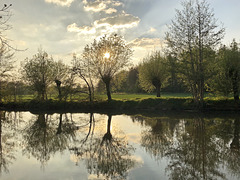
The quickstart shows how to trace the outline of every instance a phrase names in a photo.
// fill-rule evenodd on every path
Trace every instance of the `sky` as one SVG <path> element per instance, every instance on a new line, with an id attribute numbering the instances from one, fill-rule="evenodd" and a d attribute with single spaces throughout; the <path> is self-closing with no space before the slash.
<path id="1" fill-rule="evenodd" d="M 130 43 L 134 51 L 132 59 L 133 64 L 137 64 L 148 54 L 152 51 L 160 49 L 164 44 L 165 33 L 167 30 L 167 24 L 170 24 L 175 15 L 176 9 L 181 9 L 181 0 L 0 0 L 1 4 L 12 4 L 11 11 L 12 16 L 8 22 L 13 28 L 6 32 L 7 37 L 11 40 L 10 45 L 24 51 L 15 52 L 15 57 L 18 62 L 24 61 L 25 58 L 30 58 L 37 52 L 40 47 L 44 50 L 56 60 L 61 60 L 66 63 L 70 63 L 73 53 L 81 54 L 85 46 L 92 43 L 94 39 L 98 39 L 101 35 L 112 33 L 116 33 L 124 37 L 128 44 Z M 223 25 L 226 29 L 225 37 L 223 43 L 229 45 L 234 37 L 240 43 L 240 25 L 239 21 L 240 17 L 240 0 L 207 0 L 213 10 L 218 23 Z"/>

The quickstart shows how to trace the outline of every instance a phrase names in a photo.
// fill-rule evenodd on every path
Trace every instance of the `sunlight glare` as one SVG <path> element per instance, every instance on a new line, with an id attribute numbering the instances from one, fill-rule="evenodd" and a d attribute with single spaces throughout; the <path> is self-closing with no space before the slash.
<path id="1" fill-rule="evenodd" d="M 104 55 L 104 58 L 108 58 L 107 59 L 110 57 L 110 53 L 106 52 Z"/>

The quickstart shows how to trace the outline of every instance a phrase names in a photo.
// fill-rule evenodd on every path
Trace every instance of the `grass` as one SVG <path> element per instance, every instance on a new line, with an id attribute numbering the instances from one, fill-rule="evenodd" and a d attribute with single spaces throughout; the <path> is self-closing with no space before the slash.
<path id="1" fill-rule="evenodd" d="M 112 95 L 112 99 L 117 100 L 124 100 L 122 101 L 131 100 L 139 100 L 151 98 L 157 98 L 155 94 L 134 94 L 118 93 L 113 93 Z M 161 98 L 191 98 L 191 94 L 187 93 L 162 93 L 161 96 Z M 102 95 L 96 95 L 96 99 L 105 100 L 107 100 L 107 96 L 104 94 L 100 94 Z"/>
<path id="2" fill-rule="evenodd" d="M 113 93 L 111 102 L 107 102 L 107 96 L 104 94 L 100 95 L 96 95 L 96 99 L 93 103 L 89 103 L 87 94 L 81 94 L 73 96 L 71 100 L 63 101 L 59 102 L 57 98 L 53 96 L 46 101 L 39 101 L 34 98 L 34 96 L 23 96 L 17 99 L 17 103 L 12 101 L 4 102 L 0 104 L 0 108 L 20 110 L 28 110 L 32 109 L 39 110 L 62 110 L 67 111 L 71 110 L 102 111 L 108 110 L 121 111 L 147 110 L 196 110 L 197 108 L 192 99 L 191 95 L 187 93 L 162 93 L 162 97 L 157 98 L 155 94 L 133 94 L 117 93 Z M 212 94 L 208 94 L 204 101 L 204 110 L 230 110 L 239 111 L 239 104 L 234 102 L 233 98 L 219 97 L 213 96 Z"/>

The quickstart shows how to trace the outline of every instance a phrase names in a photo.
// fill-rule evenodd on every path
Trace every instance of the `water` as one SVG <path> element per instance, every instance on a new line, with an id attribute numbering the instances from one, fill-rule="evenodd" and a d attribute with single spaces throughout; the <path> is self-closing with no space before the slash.
<path id="1" fill-rule="evenodd" d="M 61 179 L 65 180 L 86 179 L 134 179 L 138 180 L 179 179 L 240 179 L 240 119 L 238 114 L 207 114 L 181 113 L 173 113 L 153 115 L 134 115 L 130 116 L 124 115 L 85 114 L 81 113 L 68 114 L 32 114 L 29 112 L 0 112 L 0 170 L 1 174 L 0 179 L 13 180 L 41 180 L 43 179 L 48 180 Z"/>

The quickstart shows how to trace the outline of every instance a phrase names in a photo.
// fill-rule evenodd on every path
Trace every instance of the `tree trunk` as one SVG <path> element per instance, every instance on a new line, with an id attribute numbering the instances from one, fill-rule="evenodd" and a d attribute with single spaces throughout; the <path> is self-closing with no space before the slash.
<path id="1" fill-rule="evenodd" d="M 239 135 L 240 121 L 237 117 L 234 121 L 234 136 L 230 145 L 230 148 L 233 150 L 239 150 L 240 148 Z"/>
<path id="2" fill-rule="evenodd" d="M 61 81 L 57 80 L 55 80 L 55 81 L 58 91 L 59 94 L 58 97 L 61 102 L 62 98 L 61 85 Z"/>
<path id="3" fill-rule="evenodd" d="M 107 140 L 110 141 L 112 140 L 111 127 L 111 125 L 112 115 L 108 115 L 108 118 L 107 131 L 103 137 L 101 144 L 101 146 L 104 142 L 105 141 Z"/>
<path id="4" fill-rule="evenodd" d="M 157 97 L 161 97 L 160 90 L 161 88 L 159 84 L 156 88 L 157 93 Z"/>
<path id="5" fill-rule="evenodd" d="M 238 77 L 238 73 L 236 70 L 234 73 L 233 69 L 231 72 L 230 70 L 230 74 L 232 81 L 232 85 L 234 97 L 234 99 L 237 103 L 239 100 L 239 92 Z"/>
<path id="6" fill-rule="evenodd" d="M 153 78 L 152 83 L 155 87 L 156 88 L 157 96 L 158 97 L 162 96 L 161 95 L 160 93 L 161 87 L 161 81 L 157 78 Z"/>
<path id="7" fill-rule="evenodd" d="M 59 124 L 57 129 L 57 133 L 55 134 L 61 134 L 62 132 L 62 114 L 60 114 L 59 120 Z"/>
<path id="8" fill-rule="evenodd" d="M 105 84 L 106 88 L 107 95 L 108 99 L 108 101 L 111 101 L 112 100 L 111 96 L 110 85 L 111 78 L 109 77 L 105 77 L 102 79 Z"/>

